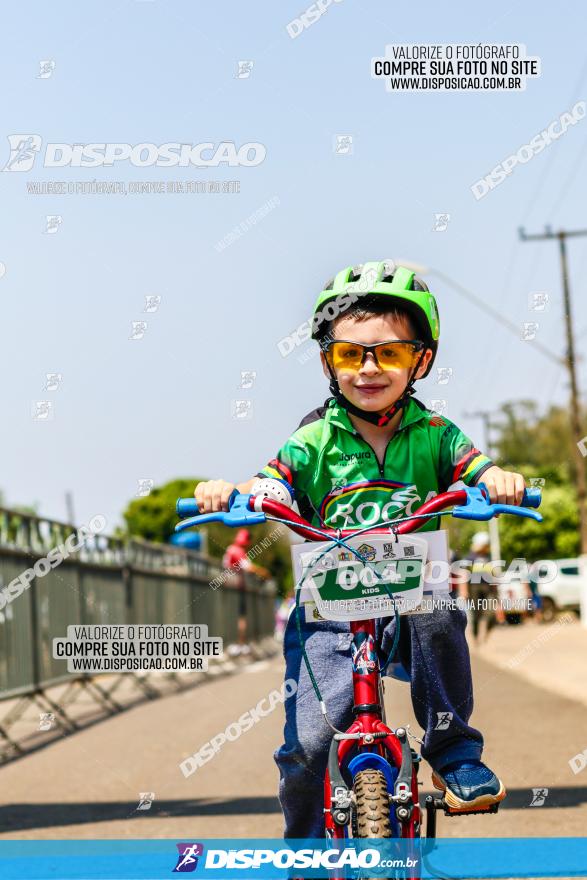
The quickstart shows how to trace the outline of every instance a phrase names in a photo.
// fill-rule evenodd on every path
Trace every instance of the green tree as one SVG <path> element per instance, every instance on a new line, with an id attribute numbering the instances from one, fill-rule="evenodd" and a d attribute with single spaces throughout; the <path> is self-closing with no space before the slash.
<path id="1" fill-rule="evenodd" d="M 128 535 L 156 542 L 167 542 L 174 531 L 175 526 L 178 521 L 175 508 L 177 498 L 193 496 L 194 488 L 203 478 L 192 477 L 176 479 L 152 489 L 149 495 L 131 500 L 123 513 Z M 259 554 L 254 557 L 254 562 L 267 568 L 275 579 L 280 593 L 290 590 L 292 583 L 290 547 L 286 529 L 273 523 L 266 523 L 250 527 L 252 548 L 267 537 L 271 540 L 266 548 L 261 548 Z M 215 523 L 211 523 L 204 527 L 207 533 L 209 554 L 216 558 L 222 558 L 225 550 L 234 538 L 234 529 Z"/>
<path id="2" fill-rule="evenodd" d="M 543 502 L 540 510 L 544 519 L 540 524 L 528 519 L 504 515 L 499 518 L 502 556 L 507 562 L 516 557 L 523 557 L 532 561 L 542 558 L 560 558 L 576 556 L 580 551 L 579 522 L 575 486 L 576 468 L 572 444 L 568 409 L 552 406 L 541 416 L 537 403 L 528 399 L 504 403 L 493 426 L 496 450 L 495 461 L 500 467 L 522 473 L 528 483 L 533 478 L 544 479 Z M 451 544 L 459 554 L 468 553 L 473 533 L 485 528 L 484 524 L 452 519 L 450 527 Z"/>
<path id="3" fill-rule="evenodd" d="M 536 476 L 539 472 L 547 481 L 548 486 L 565 484 L 574 486 L 576 475 L 575 455 L 571 435 L 569 414 L 567 408 L 551 406 L 544 415 L 540 415 L 537 404 L 533 401 L 524 400 L 516 402 L 506 402 L 501 408 L 498 419 L 493 426 L 497 436 L 496 448 L 500 465 L 507 468 L 520 470 L 524 466 L 537 471 L 530 476 Z M 583 427 L 587 434 L 587 424 L 584 420 Z"/>

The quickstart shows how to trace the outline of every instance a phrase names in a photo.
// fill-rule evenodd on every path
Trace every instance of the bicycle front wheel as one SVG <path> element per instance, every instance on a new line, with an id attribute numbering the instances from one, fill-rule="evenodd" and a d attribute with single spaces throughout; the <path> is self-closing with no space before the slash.
<path id="1" fill-rule="evenodd" d="M 393 836 L 390 818 L 390 807 L 388 790 L 385 775 L 381 770 L 366 769 L 357 773 L 354 778 L 355 810 L 355 817 L 357 837 L 362 838 L 389 838 Z"/>

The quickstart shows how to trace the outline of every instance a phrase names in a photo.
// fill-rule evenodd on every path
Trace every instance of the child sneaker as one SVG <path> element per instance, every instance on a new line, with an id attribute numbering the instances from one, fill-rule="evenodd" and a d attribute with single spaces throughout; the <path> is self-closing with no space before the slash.
<path id="1" fill-rule="evenodd" d="M 450 763 L 440 771 L 434 771 L 432 775 L 432 781 L 435 787 L 444 792 L 444 798 L 449 808 L 459 811 L 470 810 L 481 810 L 501 801 L 506 795 L 505 786 L 491 770 L 479 760 L 469 760 Z"/>

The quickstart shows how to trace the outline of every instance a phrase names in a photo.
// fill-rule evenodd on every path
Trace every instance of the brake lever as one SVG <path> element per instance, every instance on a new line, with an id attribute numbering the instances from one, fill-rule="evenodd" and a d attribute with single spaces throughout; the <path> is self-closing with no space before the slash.
<path id="1" fill-rule="evenodd" d="M 182 521 L 175 526 L 175 532 L 179 532 L 195 526 L 199 526 L 211 522 L 219 522 L 231 527 L 242 527 L 266 522 L 266 516 L 263 512 L 249 511 L 248 504 L 252 494 L 233 493 L 233 498 L 229 511 L 217 511 L 210 513 L 198 515 Z"/>
<path id="2" fill-rule="evenodd" d="M 535 510 L 515 505 L 501 504 L 491 504 L 479 486 L 466 488 L 467 500 L 466 504 L 456 506 L 452 512 L 452 517 L 472 520 L 485 521 L 498 514 L 505 513 L 532 519 L 538 522 L 543 520 L 542 515 Z"/>

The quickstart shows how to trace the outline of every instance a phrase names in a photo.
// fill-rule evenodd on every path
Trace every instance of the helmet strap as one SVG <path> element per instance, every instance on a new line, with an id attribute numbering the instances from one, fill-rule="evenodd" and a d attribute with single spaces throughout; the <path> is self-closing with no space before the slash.
<path id="1" fill-rule="evenodd" d="M 379 427 L 385 427 L 397 413 L 407 405 L 415 390 L 414 386 L 415 376 L 425 353 L 426 349 L 424 349 L 410 376 L 404 392 L 394 403 L 390 408 L 383 413 L 364 411 L 347 399 L 342 393 L 334 372 L 327 360 L 326 361 L 331 379 L 329 388 L 334 398 L 346 411 L 366 421 Z"/>

